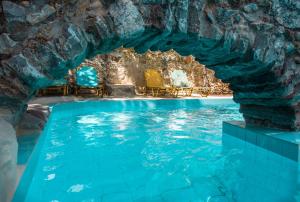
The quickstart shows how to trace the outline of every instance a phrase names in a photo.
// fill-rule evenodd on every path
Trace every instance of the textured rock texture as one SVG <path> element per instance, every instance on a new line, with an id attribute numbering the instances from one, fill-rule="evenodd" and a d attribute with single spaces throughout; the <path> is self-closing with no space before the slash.
<path id="1" fill-rule="evenodd" d="M 1 202 L 8 202 L 12 195 L 15 189 L 16 173 L 17 152 L 18 148 L 15 131 L 12 125 L 6 121 L 2 119 L 0 119 L 0 159 L 0 196 Z"/>
<path id="2" fill-rule="evenodd" d="M 21 119 L 18 124 L 17 127 L 17 134 L 20 133 L 25 130 L 29 130 L 31 132 L 36 131 L 36 133 L 40 134 L 42 130 L 48 119 L 48 117 L 50 113 L 49 107 L 38 104 L 30 104 L 29 106 L 28 104 L 27 110 L 26 112 L 22 114 Z"/>
<path id="3" fill-rule="evenodd" d="M 234 100 L 241 104 L 241 110 L 248 124 L 258 124 L 295 130 L 300 128 L 300 104 L 299 99 L 300 93 L 300 43 L 299 39 L 300 25 L 300 0 L 261 0 L 257 1 L 245 0 L 182 0 L 175 1 L 163 0 L 48 0 L 14 1 L 2 1 L 0 17 L 2 35 L 0 41 L 0 90 L 1 104 L 6 111 L 14 113 L 21 110 L 29 97 L 39 88 L 50 84 L 53 80 L 61 78 L 66 72 L 68 68 L 73 68 L 80 64 L 84 58 L 93 56 L 99 53 L 107 53 L 120 46 L 132 47 L 139 52 L 144 52 L 149 49 L 165 51 L 172 48 L 182 55 L 192 55 L 198 60 L 216 72 L 217 77 L 230 84 L 230 88 L 234 91 Z M 12 122 L 18 119 L 10 118 Z"/>
<path id="4" fill-rule="evenodd" d="M 157 51 L 148 51 L 142 54 L 138 54 L 132 48 L 119 48 L 107 54 L 98 55 L 91 59 L 86 59 L 80 66 L 92 66 L 98 69 L 100 77 L 104 79 L 107 86 L 111 85 L 129 85 L 136 86 L 136 90 L 140 93 L 144 86 L 146 86 L 144 76 L 145 69 L 151 68 L 158 69 L 163 73 L 164 83 L 167 85 L 172 85 L 170 76 L 172 71 L 180 69 L 186 72 L 189 80 L 193 87 L 203 87 L 206 89 L 210 89 L 210 94 L 217 95 L 227 95 L 232 93 L 227 84 L 224 83 L 219 79 L 214 76 L 214 71 L 208 69 L 197 61 L 191 56 L 182 56 L 173 50 L 163 52 Z M 133 96 L 134 92 L 125 87 L 125 91 L 123 95 L 129 95 Z M 121 91 L 120 91 L 114 96 L 121 96 Z M 120 86 L 115 87 L 121 88 Z"/>

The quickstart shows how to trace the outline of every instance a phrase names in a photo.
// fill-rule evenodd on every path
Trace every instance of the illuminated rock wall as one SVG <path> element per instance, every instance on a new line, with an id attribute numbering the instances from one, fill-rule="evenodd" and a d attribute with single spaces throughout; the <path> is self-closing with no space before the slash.
<path id="1" fill-rule="evenodd" d="M 226 84 L 214 76 L 214 71 L 208 69 L 203 65 L 198 62 L 191 56 L 181 56 L 173 50 L 165 52 L 155 51 L 156 52 L 148 51 L 143 54 L 136 53 L 133 49 L 123 48 L 119 48 L 111 53 L 103 55 L 99 55 L 94 58 L 86 60 L 80 65 L 91 65 L 98 69 L 100 73 L 100 77 L 105 78 L 107 84 L 112 84 L 133 85 L 137 87 L 136 89 L 141 89 L 146 86 L 144 76 L 144 71 L 149 68 L 155 68 L 162 72 L 166 85 L 171 85 L 170 75 L 173 70 L 183 70 L 187 75 L 193 87 L 204 87 L 210 90 L 210 94 L 219 95 L 227 95 L 232 93 Z"/>

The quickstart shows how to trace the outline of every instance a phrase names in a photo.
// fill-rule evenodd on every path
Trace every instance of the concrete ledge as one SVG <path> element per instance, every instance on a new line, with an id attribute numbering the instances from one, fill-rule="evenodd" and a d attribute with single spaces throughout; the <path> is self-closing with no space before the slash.
<path id="1" fill-rule="evenodd" d="M 271 151 L 288 158 L 292 160 L 300 162 L 300 132 L 291 132 L 279 130 L 259 128 L 257 127 L 246 127 L 244 122 L 240 121 L 232 121 L 228 122 L 223 122 L 223 133 L 230 135 L 251 143 L 258 146 Z"/>

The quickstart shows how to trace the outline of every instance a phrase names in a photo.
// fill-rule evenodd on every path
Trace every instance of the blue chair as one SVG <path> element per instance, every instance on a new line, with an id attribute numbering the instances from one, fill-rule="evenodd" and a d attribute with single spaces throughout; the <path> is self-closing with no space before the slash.
<path id="1" fill-rule="evenodd" d="M 95 94 L 98 96 L 103 96 L 103 85 L 102 85 L 99 77 L 98 72 L 94 67 L 88 66 L 80 66 L 82 67 L 78 67 L 76 71 L 76 78 L 75 95 L 90 94 Z"/>
<path id="2" fill-rule="evenodd" d="M 186 74 L 183 70 L 173 70 L 170 75 L 172 86 L 177 89 L 183 93 L 185 93 L 186 96 L 191 96 L 193 91 L 193 88 L 191 82 L 190 83 Z"/>

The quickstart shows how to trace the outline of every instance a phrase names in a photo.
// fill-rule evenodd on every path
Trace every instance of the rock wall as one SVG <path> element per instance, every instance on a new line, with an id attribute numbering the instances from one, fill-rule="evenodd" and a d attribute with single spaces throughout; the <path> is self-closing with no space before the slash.
<path id="1" fill-rule="evenodd" d="M 0 19 L 1 23 L 0 48 L 0 100 L 1 110 L 7 113 L 5 117 L 11 121 L 16 121 L 14 114 L 23 110 L 26 102 L 38 88 L 49 85 L 53 80 L 61 78 L 65 74 L 67 69 L 77 67 L 85 58 L 100 54 L 107 53 L 121 46 L 132 47 L 138 52 L 143 53 L 149 49 L 165 51 L 173 49 L 184 56 L 192 55 L 199 61 L 216 72 L 216 76 L 229 84 L 234 93 L 234 100 L 241 104 L 241 110 L 247 123 L 296 130 L 300 129 L 300 106 L 299 102 L 300 76 L 300 59 L 299 55 L 300 47 L 300 0 L 239 0 L 181 0 L 177 1 L 157 0 L 53 0 L 11 1 L 3 0 L 1 4 Z"/>
<path id="2" fill-rule="evenodd" d="M 14 0 L 1 0 L 0 10 L 0 117 L 10 122 L 2 131 L 11 134 L 0 139 L 0 146 L 10 140 L 14 141 L 11 124 L 15 124 L 26 107 L 26 103 L 37 89 L 50 85 L 55 80 L 61 78 L 67 73 L 67 69 L 76 67 L 86 58 L 110 52 L 119 46 L 132 47 L 140 53 L 150 50 L 166 51 L 172 49 L 184 56 L 192 55 L 199 61 L 216 72 L 216 76 L 229 84 L 234 93 L 234 100 L 242 105 L 240 110 L 243 114 L 247 124 L 261 125 L 294 130 L 300 130 L 300 0 L 177 0 L 41 0 L 22 1 Z M 16 148 L 13 142 L 8 148 L 9 159 L 0 158 L 0 165 L 13 161 Z M 0 183 L 1 187 L 6 181 L 9 174 L 1 178 Z M 1 174 L 7 168 L 1 167 Z"/>
<path id="3" fill-rule="evenodd" d="M 98 55 L 91 59 L 86 59 L 80 66 L 92 66 L 98 69 L 100 74 L 100 78 L 104 78 L 106 84 L 134 85 L 137 90 L 141 90 L 146 86 L 144 76 L 145 69 L 152 68 L 157 69 L 163 73 L 163 77 L 166 85 L 171 85 L 171 80 L 170 75 L 173 70 L 183 70 L 187 75 L 193 87 L 203 87 L 210 90 L 210 94 L 217 95 L 227 95 L 232 93 L 227 84 L 224 83 L 219 79 L 214 76 L 214 72 L 198 62 L 191 56 L 180 56 L 175 50 L 170 50 L 165 52 L 155 51 L 148 51 L 143 54 L 139 54 L 134 51 L 134 49 L 124 48 L 119 48 L 108 54 Z"/>
<path id="4" fill-rule="evenodd" d="M 16 173 L 17 153 L 18 148 L 15 131 L 11 124 L 6 121 L 2 119 L 0 119 L 0 129 L 1 127 L 0 134 L 0 196 L 1 202 L 8 202 L 13 194 L 13 193 L 15 189 Z"/>

